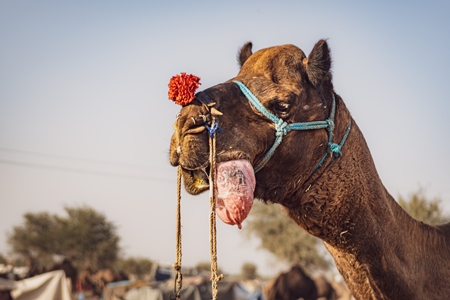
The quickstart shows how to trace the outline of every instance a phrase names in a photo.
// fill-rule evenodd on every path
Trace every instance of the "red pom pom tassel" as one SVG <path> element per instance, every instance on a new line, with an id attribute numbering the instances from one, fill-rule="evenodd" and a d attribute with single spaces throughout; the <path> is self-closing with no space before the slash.
<path id="1" fill-rule="evenodd" d="M 168 94 L 169 99 L 182 106 L 184 106 L 190 103 L 194 100 L 195 96 L 195 92 L 201 83 L 200 82 L 200 78 L 194 75 L 183 72 L 179 75 L 176 75 L 171 78 L 168 85 L 169 89 Z"/>

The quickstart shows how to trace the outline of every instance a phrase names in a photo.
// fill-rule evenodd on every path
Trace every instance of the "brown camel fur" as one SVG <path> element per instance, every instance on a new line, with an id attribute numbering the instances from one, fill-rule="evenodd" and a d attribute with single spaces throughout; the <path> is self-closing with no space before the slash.
<path id="1" fill-rule="evenodd" d="M 284 206 L 289 216 L 308 232 L 324 241 L 347 285 L 356 299 L 444 299 L 450 295 L 450 224 L 431 226 L 411 218 L 396 202 L 383 185 L 379 177 L 364 137 L 341 98 L 333 89 L 330 52 L 326 40 L 320 40 L 307 57 L 300 48 L 293 45 L 274 46 L 252 53 L 252 43 L 246 43 L 239 54 L 241 69 L 235 78 L 202 91 L 224 115 L 216 117 L 222 132 L 217 133 L 217 162 L 246 158 L 255 168 L 275 141 L 275 124 L 253 107 L 233 80 L 237 80 L 245 84 L 267 109 L 287 123 L 327 120 L 334 96 L 336 100 L 335 126 L 333 132 L 333 142 L 340 143 L 351 120 L 352 125 L 348 138 L 341 149 L 342 155 L 333 159 L 330 154 L 320 168 L 311 174 L 328 148 L 328 131 L 324 129 L 301 131 L 291 131 L 284 136 L 282 142 L 266 165 L 256 175 L 256 188 L 254 196 L 267 203 L 279 203 Z M 170 161 L 173 166 L 181 165 L 186 190 L 192 194 L 198 194 L 208 189 L 209 184 L 207 175 L 209 163 L 208 133 L 205 128 L 202 115 L 206 115 L 206 123 L 211 121 L 210 107 L 201 103 L 198 95 L 194 102 L 183 107 L 176 122 L 170 148 Z"/>

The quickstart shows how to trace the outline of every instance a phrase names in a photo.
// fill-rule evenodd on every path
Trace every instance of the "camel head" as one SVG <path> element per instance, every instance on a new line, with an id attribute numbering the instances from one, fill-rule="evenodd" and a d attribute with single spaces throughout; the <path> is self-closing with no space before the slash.
<path id="1" fill-rule="evenodd" d="M 264 201 L 281 204 L 292 219 L 311 234 L 322 239 L 356 299 L 442 299 L 449 295 L 449 224 L 433 227 L 412 219 L 395 201 L 382 184 L 363 136 L 340 97 L 334 93 L 332 82 L 330 52 L 326 41 L 320 40 L 307 55 L 300 49 L 292 45 L 275 46 L 252 53 L 250 42 L 244 45 L 239 54 L 240 70 L 236 77 L 198 93 L 189 104 L 185 103 L 176 121 L 170 147 L 170 162 L 181 170 L 186 190 L 193 195 L 206 191 L 210 184 L 208 178 L 213 178 L 218 195 L 215 203 L 223 215 L 217 214 L 226 223 L 240 225 L 248 212 L 248 194 Z M 210 168 L 209 138 L 210 130 L 216 123 L 221 130 L 215 133 L 216 150 L 217 168 Z M 224 205 L 219 204 L 222 190 Z"/>
<path id="2" fill-rule="evenodd" d="M 181 166 L 183 180 L 188 193 L 195 195 L 209 189 L 209 133 L 205 125 L 209 124 L 214 114 L 219 130 L 216 134 L 216 157 L 218 163 L 222 162 L 243 160 L 249 163 L 242 168 L 250 168 L 256 179 L 255 197 L 267 202 L 286 204 L 296 191 L 304 186 L 327 151 L 329 135 L 325 125 L 317 130 L 282 130 L 281 126 L 257 109 L 254 103 L 250 102 L 243 89 L 248 89 L 268 112 L 279 120 L 288 124 L 314 122 L 323 122 L 329 118 L 335 97 L 332 84 L 330 52 L 326 40 L 319 40 L 308 56 L 299 48 L 293 45 L 285 45 L 266 48 L 253 53 L 251 43 L 245 44 L 238 55 L 240 70 L 236 77 L 197 93 L 194 101 L 182 107 L 175 124 L 170 146 L 170 161 L 173 166 Z M 281 136 L 281 141 L 274 151 L 270 150 L 276 142 L 277 136 Z"/>

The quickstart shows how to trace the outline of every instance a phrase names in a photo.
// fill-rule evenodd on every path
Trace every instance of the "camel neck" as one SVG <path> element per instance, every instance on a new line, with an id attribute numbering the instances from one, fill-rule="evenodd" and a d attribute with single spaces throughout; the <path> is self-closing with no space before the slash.
<path id="1" fill-rule="evenodd" d="M 435 284 L 430 278 L 426 284 L 422 280 L 431 272 L 437 276 L 446 276 L 445 271 L 430 270 L 430 265 L 447 264 L 450 270 L 450 262 L 446 261 L 450 247 L 443 248 L 438 245 L 450 244 L 450 235 L 444 232 L 449 225 L 434 227 L 415 220 L 406 213 L 386 190 L 378 174 L 368 147 L 363 136 L 356 123 L 353 122 L 352 130 L 346 143 L 346 150 L 343 155 L 324 168 L 308 190 L 298 190 L 286 203 L 296 203 L 296 205 L 286 205 L 290 217 L 311 234 L 322 239 L 335 261 L 337 267 L 352 291 L 359 293 L 354 295 L 356 299 L 422 299 L 412 293 L 416 285 L 424 289 Z M 340 133 L 345 125 L 345 117 L 350 115 L 343 105 L 337 112 L 336 128 Z M 428 290 L 424 294 L 436 293 Z M 423 259 L 426 254 L 427 260 Z"/>
<path id="2" fill-rule="evenodd" d="M 368 147 L 356 123 L 354 122 L 352 131 L 348 138 L 345 153 L 322 170 L 308 191 L 299 191 L 296 195 L 301 204 L 291 206 L 288 210 L 291 217 L 308 232 L 324 241 L 328 250 L 334 258 L 337 266 L 347 283 L 353 286 L 353 290 L 363 290 L 364 296 L 369 295 L 369 297 L 360 299 L 383 299 L 383 295 L 374 282 L 367 284 L 367 279 L 374 280 L 370 274 L 373 270 L 368 260 L 381 260 L 382 252 L 379 247 L 380 243 L 385 243 L 380 239 L 380 235 L 384 234 L 383 228 L 397 228 L 397 226 L 391 226 L 392 214 L 397 212 L 394 201 L 386 191 L 378 175 Z M 336 127 L 339 131 L 341 124 L 337 123 Z M 342 111 L 341 117 L 346 114 Z"/>

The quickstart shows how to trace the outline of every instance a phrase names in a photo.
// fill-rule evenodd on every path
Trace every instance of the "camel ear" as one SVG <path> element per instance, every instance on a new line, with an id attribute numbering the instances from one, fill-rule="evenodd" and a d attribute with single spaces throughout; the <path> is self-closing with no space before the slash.
<path id="1" fill-rule="evenodd" d="M 328 46 L 327 41 L 322 39 L 317 42 L 308 57 L 303 62 L 306 68 L 307 75 L 311 83 L 318 89 L 323 83 L 327 82 L 331 82 L 331 71 L 330 73 L 331 65 L 331 60 L 330 51 Z"/>
<path id="2" fill-rule="evenodd" d="M 239 52 L 238 56 L 238 60 L 241 67 L 242 67 L 246 60 L 253 54 L 252 51 L 252 44 L 251 42 L 247 42 L 241 49 Z"/>

